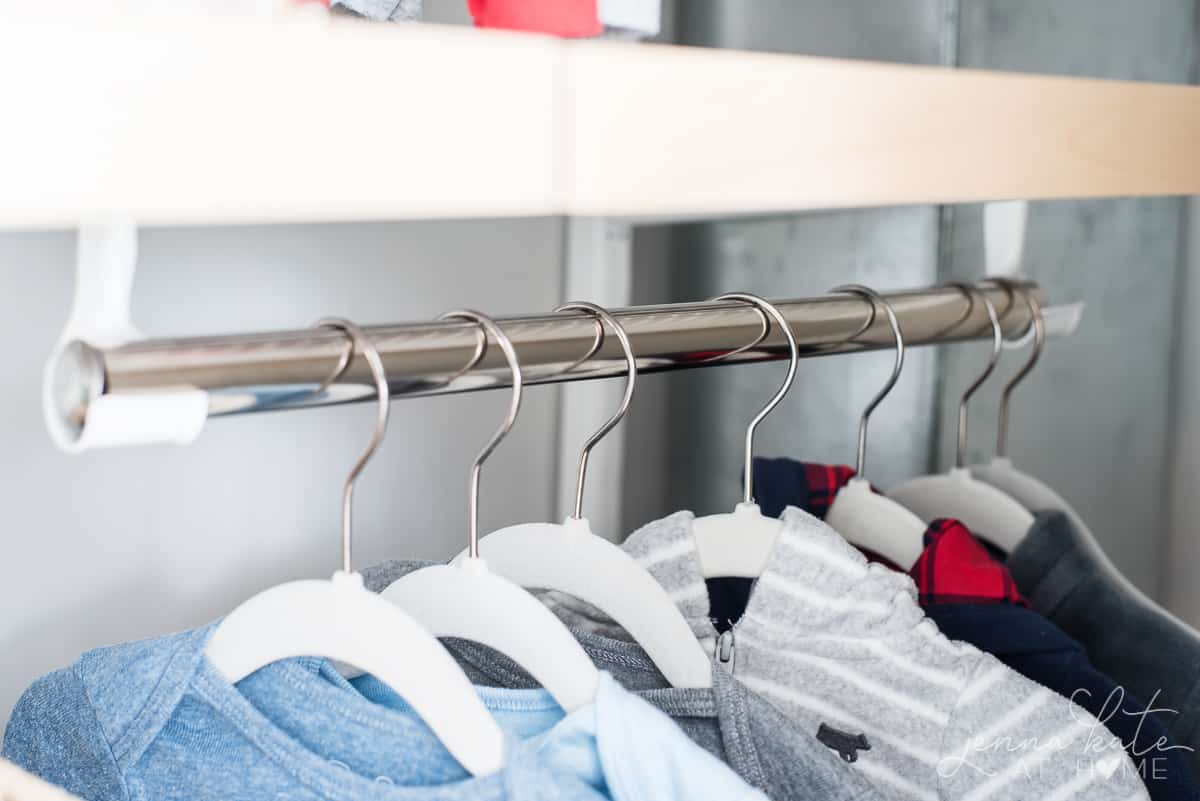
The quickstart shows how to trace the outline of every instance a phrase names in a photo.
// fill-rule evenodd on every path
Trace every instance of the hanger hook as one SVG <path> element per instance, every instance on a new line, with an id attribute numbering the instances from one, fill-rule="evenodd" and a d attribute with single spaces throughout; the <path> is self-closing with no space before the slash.
<path id="1" fill-rule="evenodd" d="M 493 319 L 477 311 L 462 308 L 439 316 L 439 320 L 459 319 L 474 322 L 496 341 L 502 350 L 511 373 L 512 397 L 507 415 L 497 430 L 476 456 L 471 469 L 468 499 L 469 503 L 469 527 L 468 558 L 479 559 L 479 537 L 478 528 L 479 490 L 482 465 L 514 426 L 520 407 L 523 391 L 522 374 L 514 345 L 508 336 Z"/>
<path id="2" fill-rule="evenodd" d="M 972 306 L 977 298 L 985 308 L 992 330 L 992 351 L 986 368 L 965 391 L 960 401 L 958 416 L 958 432 L 956 456 L 956 466 L 960 468 L 965 467 L 967 439 L 967 418 L 968 404 L 971 397 L 993 372 L 998 362 L 1003 342 L 1003 331 L 994 305 L 987 295 L 976 287 L 965 283 L 950 284 L 962 291 Z"/>
<path id="3" fill-rule="evenodd" d="M 325 383 L 325 387 L 337 380 L 349 365 L 356 350 L 362 353 L 371 371 L 377 394 L 377 412 L 375 428 L 371 440 L 352 468 L 344 483 L 342 505 L 342 571 L 352 573 L 352 500 L 356 480 L 384 440 L 387 428 L 390 410 L 390 392 L 385 370 L 378 349 L 359 325 L 343 318 L 322 318 L 313 327 L 330 328 L 344 332 L 350 341 L 349 356 L 343 356 L 339 362 L 338 370 Z"/>
<path id="4" fill-rule="evenodd" d="M 992 277 L 983 282 L 1000 286 L 1011 294 L 1020 294 L 1027 306 L 1031 316 L 1031 324 L 1034 335 L 1033 346 L 1030 357 L 1005 386 L 1001 395 L 997 433 L 997 457 L 1007 458 L 1007 441 L 1010 399 L 1013 392 L 1019 383 L 1024 380 L 1037 364 L 1044 350 L 1045 338 L 1045 327 L 1043 310 L 1035 294 L 1022 284 L 1006 277 Z"/>
<path id="5" fill-rule="evenodd" d="M 599 322 L 602 342 L 604 323 L 611 328 L 620 342 L 627 365 L 627 377 L 622 401 L 617 411 L 594 433 L 586 441 L 581 452 L 577 482 L 573 518 L 577 520 L 582 519 L 582 508 L 587 468 L 591 450 L 604 437 L 621 421 L 629 409 L 633 395 L 638 371 L 636 357 L 633 351 L 631 342 L 625 329 L 611 314 L 601 307 L 590 302 L 576 301 L 556 307 L 555 312 L 573 311 L 583 311 L 593 316 Z M 600 348 L 594 346 L 589 353 L 588 359 Z"/>
<path id="6" fill-rule="evenodd" d="M 854 294 L 866 299 L 871 307 L 871 313 L 865 331 L 873 324 L 876 316 L 876 303 L 883 308 L 893 335 L 895 354 L 895 359 L 891 375 L 883 387 L 873 398 L 862 413 L 859 421 L 856 466 L 856 474 L 860 477 L 864 477 L 867 434 L 870 415 L 891 391 L 900 377 L 904 363 L 905 347 L 902 331 L 896 314 L 892 305 L 881 294 L 867 286 L 859 284 L 848 284 L 836 287 L 830 292 Z"/>
<path id="7" fill-rule="evenodd" d="M 752 463 L 754 434 L 758 425 L 783 399 L 793 384 L 796 375 L 798 362 L 798 349 L 795 337 L 786 319 L 775 305 L 756 295 L 735 292 L 723 294 L 711 299 L 712 302 L 727 301 L 739 301 L 751 304 L 759 311 L 769 328 L 766 315 L 770 316 L 780 327 L 786 339 L 789 350 L 789 367 L 782 386 L 748 425 L 745 440 L 744 471 L 744 504 L 754 504 Z"/>

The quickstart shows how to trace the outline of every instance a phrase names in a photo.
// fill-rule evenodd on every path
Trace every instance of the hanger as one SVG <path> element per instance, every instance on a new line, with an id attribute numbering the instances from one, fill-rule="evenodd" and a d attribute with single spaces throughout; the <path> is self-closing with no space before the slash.
<path id="1" fill-rule="evenodd" d="M 385 437 L 389 411 L 389 390 L 379 352 L 360 328 L 346 319 L 322 319 L 316 326 L 341 330 L 348 336 L 348 347 L 331 377 L 318 388 L 318 393 L 343 374 L 356 350 L 362 353 L 372 372 L 379 402 L 374 436 L 344 481 L 342 506 L 342 568 L 328 580 L 302 580 L 282 584 L 255 595 L 236 608 L 217 627 L 206 646 L 205 657 L 226 680 L 234 684 L 259 669 L 280 659 L 316 655 L 350 665 L 374 675 L 408 702 L 460 764 L 473 775 L 491 774 L 505 766 L 504 735 L 460 667 L 434 636 L 411 617 L 364 588 L 362 577 L 352 569 L 352 498 L 356 480 Z"/>
<path id="2" fill-rule="evenodd" d="M 1053 491 L 1041 481 L 1026 473 L 1015 468 L 1008 456 L 1007 446 L 1010 398 L 1014 390 L 1034 368 L 1040 359 L 1045 343 L 1045 325 L 1041 306 L 1035 295 L 1009 279 L 1001 277 L 986 279 L 991 284 L 1004 288 L 1011 296 L 1019 292 L 1027 305 L 1032 318 L 1033 346 L 1029 358 L 1004 387 L 1001 394 L 998 417 L 996 455 L 989 464 L 971 466 L 971 475 L 1012 497 L 1004 488 L 1031 488 L 1034 496 L 1054 495 Z M 1010 552 L 1024 537 L 1024 533 L 1010 544 L 1002 546 Z"/>
<path id="3" fill-rule="evenodd" d="M 1005 278 L 991 278 L 990 282 L 1003 286 L 1011 292 L 1019 292 L 1027 304 L 1033 319 L 1033 349 L 1028 360 L 1006 385 L 1002 393 L 999 413 L 996 455 L 990 463 L 971 466 L 972 475 L 1017 499 L 1026 508 L 1041 510 L 1059 510 L 1068 517 L 1106 577 L 1123 590 L 1135 603 L 1189 631 L 1191 627 L 1147 595 L 1127 578 L 1113 563 L 1083 519 L 1055 490 L 1039 479 L 1015 467 L 1007 453 L 1007 441 L 1010 398 L 1017 385 L 1026 378 L 1040 360 L 1046 337 L 1044 315 L 1036 295 L 1017 283 Z"/>
<path id="4" fill-rule="evenodd" d="M 958 419 L 956 466 L 947 473 L 920 477 L 908 481 L 888 492 L 889 496 L 908 508 L 927 523 L 941 517 L 957 519 L 967 526 L 973 533 L 1006 550 L 1010 550 L 1030 528 L 1034 521 L 1033 515 L 1009 496 L 989 485 L 974 479 L 965 466 L 967 435 L 967 411 L 970 398 L 992 373 L 999 359 L 1003 334 L 994 305 L 987 296 L 969 285 L 959 284 L 959 288 L 974 302 L 977 297 L 986 309 L 993 333 L 991 357 L 985 370 L 968 388 L 960 400 Z"/>
<path id="5" fill-rule="evenodd" d="M 866 443 L 869 417 L 895 385 L 902 371 L 904 360 L 904 341 L 898 319 L 891 305 L 882 295 L 863 285 L 842 285 L 831 291 L 854 294 L 866 299 L 872 309 L 866 328 L 870 327 L 876 317 L 876 303 L 883 307 L 891 328 L 895 344 L 895 360 L 891 376 L 863 411 L 859 422 L 855 477 L 839 490 L 825 517 L 826 522 L 852 544 L 878 553 L 906 570 L 915 564 L 923 549 L 925 523 L 908 509 L 890 498 L 874 492 L 865 476 Z"/>
<path id="6" fill-rule="evenodd" d="M 645 568 L 614 543 L 594 534 L 588 520 L 581 514 L 589 456 L 594 446 L 620 423 L 631 403 L 637 375 L 637 361 L 625 329 L 607 311 L 591 303 L 575 302 L 558 307 L 555 312 L 582 311 L 595 316 L 599 326 L 597 342 L 602 341 L 606 323 L 620 340 L 628 370 L 624 395 L 619 409 L 585 442 L 580 455 L 574 510 L 562 523 L 527 523 L 505 527 L 480 539 L 480 552 L 494 571 L 525 587 L 558 590 L 590 603 L 624 628 L 643 649 L 673 687 L 711 687 L 711 662 L 670 595 Z"/>
<path id="7" fill-rule="evenodd" d="M 1030 357 L 1003 388 L 999 405 L 996 454 L 992 463 L 1003 463 L 1011 466 L 1007 448 L 1009 412 L 1011 396 L 1016 387 L 1030 374 L 1039 361 L 1043 351 L 1046 337 L 1043 311 L 1039 302 L 1034 294 L 1007 278 L 995 277 L 985 281 L 1003 288 L 1011 294 L 1020 293 L 1030 312 L 1033 332 L 1033 345 Z"/>
<path id="8" fill-rule="evenodd" d="M 761 574 L 782 530 L 782 522 L 777 519 L 765 517 L 754 500 L 752 464 L 754 434 L 759 423 L 782 401 L 795 379 L 798 361 L 798 349 L 794 335 L 785 318 L 775 306 L 758 296 L 746 293 L 730 293 L 715 297 L 714 301 L 735 300 L 753 304 L 762 316 L 764 326 L 769 330 L 768 314 L 780 327 L 788 343 L 790 363 L 783 385 L 748 425 L 745 440 L 744 467 L 744 497 L 732 513 L 709 515 L 696 518 L 693 524 L 694 539 L 704 577 L 742 577 L 755 578 Z"/>
<path id="9" fill-rule="evenodd" d="M 476 457 L 471 469 L 468 498 L 469 522 L 467 555 L 451 564 L 426 567 L 401 577 L 381 592 L 383 598 L 408 612 L 437 637 L 453 637 L 481 643 L 511 658 L 545 688 L 564 711 L 569 713 L 594 701 L 599 681 L 599 672 L 565 625 L 532 594 L 492 571 L 480 554 L 478 530 L 479 487 L 482 465 L 514 425 L 521 404 L 523 381 L 513 342 L 492 319 L 476 311 L 462 310 L 444 314 L 440 319 L 456 319 L 474 322 L 500 345 L 511 372 L 513 392 L 507 417 Z"/>

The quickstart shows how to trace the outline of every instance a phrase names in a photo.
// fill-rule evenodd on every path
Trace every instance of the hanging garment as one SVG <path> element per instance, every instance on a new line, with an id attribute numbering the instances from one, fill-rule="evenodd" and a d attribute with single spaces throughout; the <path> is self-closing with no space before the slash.
<path id="1" fill-rule="evenodd" d="M 1015 588 L 1007 568 L 995 561 L 979 541 L 959 522 L 944 520 L 931 525 L 926 535 L 926 548 L 911 574 L 916 581 L 925 613 L 949 639 L 964 641 L 993 655 L 1018 672 L 1082 706 L 1121 741 L 1155 801 L 1194 800 L 1200 798 L 1200 787 L 1189 763 L 1191 749 L 1173 741 L 1161 719 L 1149 713 L 1145 704 L 1091 664 L 1083 647 L 1051 622 L 1029 608 Z"/>
<path id="2" fill-rule="evenodd" d="M 992 654 L 1019 673 L 1071 699 L 1103 722 L 1123 743 L 1155 799 L 1193 798 L 1200 790 L 1193 767 L 1195 747 L 1177 740 L 1166 724 L 1174 719 L 1169 713 L 1150 714 L 1138 691 L 1111 678 L 1093 665 L 1084 646 L 1040 614 L 1029 610 L 1008 567 L 996 559 L 996 550 L 974 537 L 958 520 L 933 520 L 925 535 L 925 548 L 909 574 L 916 584 L 920 605 L 948 638 L 964 641 Z M 772 508 L 783 508 L 790 501 L 819 517 L 827 511 L 835 495 L 855 474 L 850 467 L 815 464 L 782 459 L 755 459 L 755 475 Z M 746 601 L 728 588 L 712 597 L 730 605 L 713 612 L 721 617 L 738 614 Z M 1088 617 L 1094 626 L 1107 630 L 1109 625 Z M 1149 708 L 1162 710 L 1163 704 L 1155 699 Z M 869 560 L 887 563 L 881 557 L 867 553 Z M 1054 549 L 1061 547 L 1061 540 L 1054 538 Z"/>
<path id="3" fill-rule="evenodd" d="M 1200 776 L 1200 633 L 1160 611 L 1120 575 L 1094 543 L 1094 538 L 1080 530 L 1065 512 L 1037 512 L 1034 528 L 1006 560 L 1016 583 L 1034 608 L 1083 645 L 1094 664 L 1137 696 L 1151 703 L 1177 743 L 1193 748 L 1192 766 Z"/>
<path id="4" fill-rule="evenodd" d="M 1096 736 L 1104 727 L 1084 710 L 1018 674 L 970 645 L 949 642 L 921 612 L 911 578 L 872 564 L 830 528 L 801 510 L 788 509 L 783 516 L 784 529 L 762 575 L 756 580 L 744 614 L 730 630 L 719 634 L 710 619 L 709 601 L 691 529 L 693 514 L 684 511 L 641 528 L 623 546 L 662 582 L 720 662 L 751 689 L 763 695 L 870 779 L 884 797 L 892 799 L 1143 799 L 1149 797 L 1129 758 L 1112 736 Z"/>
<path id="5" fill-rule="evenodd" d="M 961 640 L 992 654 L 1014 670 L 1080 705 L 1095 717 L 1123 744 L 1154 801 L 1200 800 L 1200 789 L 1191 770 L 1189 749 L 1173 741 L 1165 725 L 1141 701 L 1094 667 L 1082 646 L 1033 610 L 1006 604 L 947 603 L 926 607 L 926 614 L 949 639 Z"/>
<path id="6" fill-rule="evenodd" d="M 4 759 L 0 759 L 0 801 L 80 801 L 76 797 L 27 773 Z"/>
<path id="7" fill-rule="evenodd" d="M 620 638 L 605 637 L 584 628 L 605 617 L 599 611 L 559 593 L 541 593 L 544 600 L 563 618 L 596 666 L 612 675 L 620 684 L 671 717 L 692 740 L 729 765 L 743 779 L 772 798 L 793 801 L 878 801 L 877 791 L 811 735 L 799 729 L 770 704 L 714 664 L 712 688 L 671 688 L 645 651 L 629 640 L 624 629 L 614 629 Z M 485 646 L 460 640 L 444 641 L 474 683 L 513 688 L 537 687 L 535 680 L 512 660 Z M 390 561 L 362 570 L 366 588 L 379 591 L 401 577 L 430 563 L 413 561 Z"/>
<path id="8" fill-rule="evenodd" d="M 421 20 L 424 0 L 332 0 L 329 4 L 332 10 L 346 12 L 375 21 L 408 22 Z"/>
<path id="9" fill-rule="evenodd" d="M 929 524 L 923 537 L 924 549 L 909 573 L 917 586 L 919 602 L 923 608 L 961 603 L 976 604 L 1005 604 L 1028 606 L 1007 568 L 995 559 L 980 540 L 976 539 L 966 527 L 957 520 L 937 519 Z"/>
<path id="10" fill-rule="evenodd" d="M 499 773 L 472 779 L 398 697 L 379 703 L 390 692 L 381 682 L 369 687 L 374 702 L 346 681 L 326 659 L 308 658 L 277 661 L 231 686 L 202 656 L 212 627 L 88 652 L 74 665 L 38 680 L 20 699 L 5 732 L 4 756 L 26 769 L 93 801 L 144 798 L 160 801 L 261 801 L 264 797 L 315 801 L 447 801 L 485 799 L 611 801 L 709 799 L 764 799 L 727 767 L 691 741 L 667 717 L 603 676 L 596 702 L 565 717 L 544 691 L 479 691 L 509 736 L 508 762 Z"/>
<path id="11" fill-rule="evenodd" d="M 839 491 L 856 477 L 855 469 L 847 466 L 803 462 L 786 458 L 756 458 L 752 462 L 757 501 L 765 514 L 778 517 L 789 505 L 799 508 L 820 519 L 824 520 Z M 883 564 L 899 572 L 908 572 L 881 555 L 861 549 L 870 561 Z M 972 540 L 980 544 L 997 560 L 1003 562 L 1007 555 L 988 542 L 972 536 Z M 877 488 L 871 487 L 873 492 L 878 492 Z"/>
<path id="12" fill-rule="evenodd" d="M 789 505 L 802 509 L 823 521 L 839 490 L 846 486 L 857 474 L 853 468 L 843 465 L 831 465 L 803 462 L 786 458 L 773 458 L 755 457 L 752 464 L 755 499 L 766 516 L 779 517 Z"/>

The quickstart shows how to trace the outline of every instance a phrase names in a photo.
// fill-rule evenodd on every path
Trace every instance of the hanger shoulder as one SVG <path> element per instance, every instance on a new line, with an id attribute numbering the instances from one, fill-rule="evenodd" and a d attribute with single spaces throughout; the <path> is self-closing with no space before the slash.
<path id="1" fill-rule="evenodd" d="M 740 503 L 733 513 L 710 515 L 696 518 L 693 522 L 693 535 L 704 578 L 725 577 L 739 577 L 756 578 L 762 574 L 784 527 L 780 520 L 763 516 L 756 504 Z"/>
<path id="2" fill-rule="evenodd" d="M 467 559 L 457 565 L 438 565 L 420 569 L 398 579 L 380 594 L 382 598 L 404 610 L 436 637 L 456 637 L 488 646 L 512 659 L 546 689 L 560 706 L 568 713 L 594 702 L 599 680 L 598 671 L 586 653 L 563 623 L 533 595 L 510 581 L 490 572 L 481 559 Z"/>
<path id="3" fill-rule="evenodd" d="M 918 516 L 897 501 L 872 491 L 869 484 L 863 479 L 855 478 L 838 492 L 825 517 L 825 522 L 853 545 L 881 555 L 906 570 L 916 563 L 923 550 L 926 525 Z"/>
<path id="4" fill-rule="evenodd" d="M 909 509 L 927 523 L 938 518 L 957 518 L 976 535 L 991 542 L 1005 551 L 1012 551 L 1034 524 L 1034 516 L 1015 500 L 996 488 L 972 478 L 966 469 L 956 468 L 946 474 L 920 477 L 904 483 L 888 492 L 888 496 Z"/>
<path id="5" fill-rule="evenodd" d="M 558 590 L 587 602 L 613 619 L 641 646 L 673 687 L 711 687 L 711 663 L 676 604 L 653 576 L 632 557 L 611 542 L 592 533 L 585 520 L 569 519 L 566 525 L 535 523 L 510 526 L 491 533 L 480 540 L 480 551 L 493 571 L 525 587 Z"/>
<path id="6" fill-rule="evenodd" d="M 225 679 L 234 684 L 255 671 L 281 659 L 315 655 L 346 663 L 373 675 L 406 700 L 452 754 L 473 775 L 491 774 L 504 766 L 504 735 L 464 673 L 446 649 L 412 617 L 363 588 L 360 575 L 337 573 L 332 581 L 304 580 L 279 585 L 255 595 L 236 608 L 217 627 L 206 647 L 205 656 Z"/>

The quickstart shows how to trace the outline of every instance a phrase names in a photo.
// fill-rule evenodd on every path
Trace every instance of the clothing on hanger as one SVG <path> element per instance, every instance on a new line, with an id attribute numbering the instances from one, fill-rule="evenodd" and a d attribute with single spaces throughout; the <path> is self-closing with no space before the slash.
<path id="1" fill-rule="evenodd" d="M 917 587 L 919 601 L 926 614 L 949 639 L 963 641 L 992 654 L 1021 674 L 1072 700 L 1098 718 L 1125 746 L 1155 800 L 1196 798 L 1200 788 L 1190 765 L 1191 749 L 1174 741 L 1163 722 L 1151 713 L 1135 693 L 1093 667 L 1083 646 L 1038 613 L 1031 610 L 1007 567 L 996 559 L 995 553 L 957 520 L 933 520 L 925 534 L 925 549 L 909 573 Z M 756 475 L 771 496 L 772 509 L 788 500 L 820 517 L 839 488 L 855 476 L 849 467 L 804 463 L 783 458 L 755 460 Z M 887 562 L 872 554 L 865 554 L 870 561 Z"/>
<path id="2" fill-rule="evenodd" d="M 1148 711 L 1145 703 L 1093 666 L 1084 648 L 1055 625 L 1030 608 L 1017 589 L 1007 568 L 996 561 L 959 521 L 942 520 L 926 534 L 927 548 L 912 574 L 917 580 L 922 608 L 948 638 L 966 642 L 993 655 L 1018 672 L 1082 706 L 1121 741 L 1155 801 L 1200 798 L 1200 787 L 1190 766 L 1190 748 L 1174 742 L 1162 721 Z"/>
<path id="3" fill-rule="evenodd" d="M 784 531 L 762 575 L 755 583 L 744 614 L 729 631 L 719 634 L 711 622 L 708 596 L 692 538 L 692 513 L 683 511 L 650 524 L 631 535 L 624 545 L 675 595 L 681 609 L 714 650 L 715 658 L 751 689 L 763 695 L 811 733 L 841 753 L 887 798 L 1048 798 L 1127 799 L 1148 797 L 1131 761 L 1115 739 L 1097 743 L 1090 733 L 1103 728 L 1088 712 L 1023 677 L 974 647 L 949 641 L 921 611 L 911 579 L 868 561 L 829 527 L 798 509 L 787 509 L 783 517 Z"/>
<path id="4" fill-rule="evenodd" d="M 918 592 L 918 600 L 923 608 L 960 603 L 981 604 L 1010 604 L 1018 606 L 1028 606 L 1007 568 L 993 557 L 983 542 L 974 537 L 960 521 L 949 519 L 936 519 L 929 524 L 923 538 L 925 546 L 917 562 L 908 573 L 914 579 Z"/>
<path id="5" fill-rule="evenodd" d="M 756 458 L 753 467 L 756 485 L 759 489 L 760 501 L 765 514 L 781 515 L 787 507 L 793 506 L 823 520 L 838 491 L 856 477 L 854 469 L 847 466 L 803 462 L 787 458 Z M 983 548 L 996 560 L 1003 562 L 1007 555 L 988 542 L 972 535 L 972 540 Z M 899 572 L 909 572 L 878 554 L 859 548 L 870 561 L 883 564 Z M 916 574 L 910 574 L 917 580 Z"/>
<path id="6" fill-rule="evenodd" d="M 673 718 L 687 736 L 733 768 L 740 777 L 773 799 L 864 801 L 879 799 L 878 792 L 809 733 L 801 730 L 763 699 L 714 664 L 712 688 L 673 688 L 646 652 L 617 626 L 614 630 L 618 637 L 607 637 L 586 629 L 603 614 L 559 593 L 547 592 L 541 596 L 568 625 L 595 665 L 613 676 L 623 686 Z M 527 672 L 495 650 L 466 640 L 452 639 L 444 642 L 474 683 L 492 686 L 526 688 L 538 686 Z M 416 561 L 391 561 L 363 569 L 366 588 L 378 591 L 400 577 L 429 564 Z"/>
<path id="7" fill-rule="evenodd" d="M 993 655 L 1014 670 L 1080 705 L 1095 717 L 1124 745 L 1154 801 L 1200 798 L 1200 786 L 1193 773 L 1189 748 L 1174 741 L 1163 722 L 1148 710 L 1146 704 L 1093 666 L 1084 648 L 1055 625 L 1031 609 L 1009 604 L 956 602 L 925 605 L 925 613 L 947 637 L 966 642 Z"/>
<path id="8" fill-rule="evenodd" d="M 683 734 L 669 718 L 603 675 L 595 703 L 565 716 L 544 691 L 507 691 L 479 688 L 480 697 L 505 730 L 510 758 L 500 772 L 472 779 L 408 705 L 378 680 L 362 676 L 357 687 L 347 682 L 327 659 L 301 658 L 273 662 L 234 685 L 224 680 L 203 655 L 214 624 L 200 629 L 88 652 L 74 665 L 39 679 L 20 699 L 5 733 L 3 757 L 92 801 L 151 797 L 157 801 L 261 801 L 262 797 L 342 801 L 444 801 L 486 799 L 670 800 L 735 798 L 761 801 L 765 798 Z"/>
<path id="9" fill-rule="evenodd" d="M 1195 771 L 1200 776 L 1200 633 L 1161 610 L 1127 582 L 1098 547 L 1092 534 L 1074 524 L 1077 516 L 1061 511 L 1038 511 L 1034 528 L 1009 556 L 1006 563 L 1023 594 L 1035 609 L 1084 646 L 1095 666 L 1154 707 L 1176 742 L 1194 749 L 1190 757 Z"/>
<path id="10" fill-rule="evenodd" d="M 0 758 L 0 801 L 80 801 L 77 797 L 26 772 L 10 762 Z"/>

